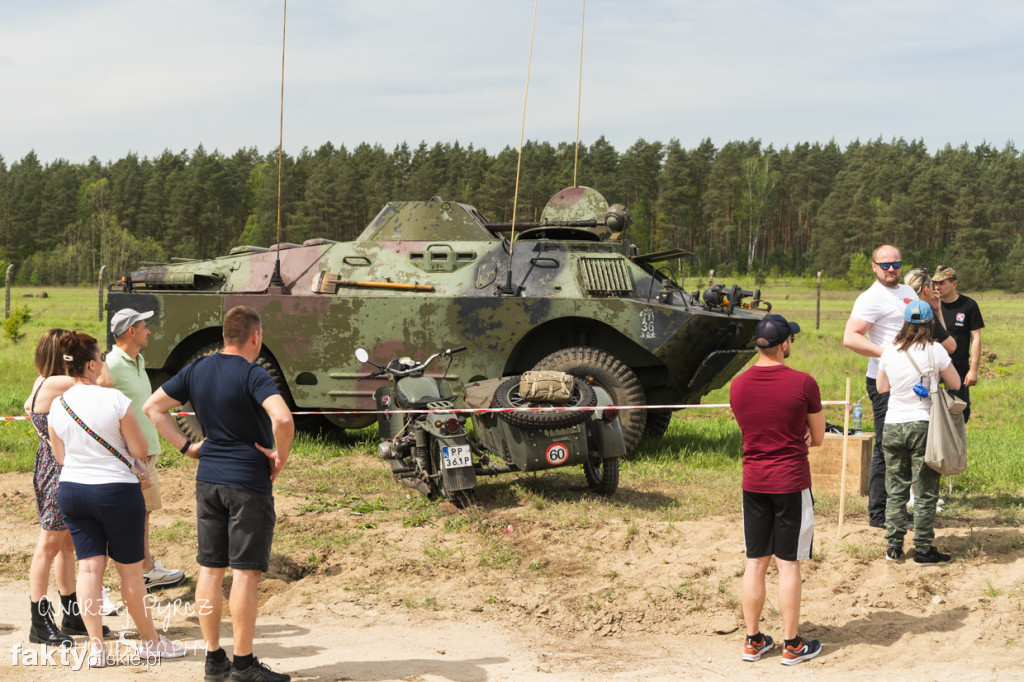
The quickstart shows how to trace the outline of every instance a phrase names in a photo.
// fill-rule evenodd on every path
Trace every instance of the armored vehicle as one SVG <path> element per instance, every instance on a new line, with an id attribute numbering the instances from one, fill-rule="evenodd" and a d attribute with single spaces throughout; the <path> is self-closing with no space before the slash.
<path id="1" fill-rule="evenodd" d="M 353 242 L 314 239 L 264 248 L 242 246 L 219 258 L 144 267 L 109 287 L 108 316 L 125 307 L 156 311 L 145 359 L 155 386 L 194 359 L 217 350 L 221 343 L 221 321 L 226 310 L 243 303 L 263 315 L 264 337 L 261 358 L 295 411 L 328 413 L 317 418 L 343 428 L 359 428 L 374 423 L 374 392 L 385 380 L 357 381 L 366 369 L 353 358 L 356 347 L 366 347 L 372 361 L 381 363 L 402 355 L 421 361 L 424 350 L 461 343 L 470 347 L 447 377 L 458 394 L 466 383 L 518 374 L 534 368 L 560 369 L 603 385 L 617 405 L 658 405 L 692 403 L 724 384 L 751 358 L 754 323 L 764 315 L 758 293 L 717 285 L 703 292 L 687 293 L 664 263 L 686 254 L 678 249 L 641 255 L 628 238 L 629 211 L 587 187 L 570 187 L 553 196 L 536 223 L 490 224 L 474 206 L 441 200 L 389 202 Z M 669 423 L 671 410 L 633 409 L 621 412 L 626 448 L 632 450 L 644 432 L 660 437 Z M 185 419 L 186 430 L 196 431 L 197 423 Z"/>

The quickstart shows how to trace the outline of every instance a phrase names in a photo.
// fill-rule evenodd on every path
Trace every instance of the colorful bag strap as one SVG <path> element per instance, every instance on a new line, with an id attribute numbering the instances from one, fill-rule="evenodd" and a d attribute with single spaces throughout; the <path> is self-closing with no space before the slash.
<path id="1" fill-rule="evenodd" d="M 59 398 L 61 404 L 74 421 L 89 435 L 102 446 L 109 451 L 127 466 L 130 470 L 134 472 L 134 468 L 127 458 L 95 432 L 88 427 L 75 413 L 66 402 L 62 394 Z"/>

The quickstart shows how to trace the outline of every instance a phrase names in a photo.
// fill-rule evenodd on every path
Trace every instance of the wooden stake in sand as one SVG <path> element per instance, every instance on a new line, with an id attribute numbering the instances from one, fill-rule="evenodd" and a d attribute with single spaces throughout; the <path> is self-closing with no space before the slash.
<path id="1" fill-rule="evenodd" d="M 851 386 L 849 377 L 846 378 L 846 390 L 844 408 L 843 446 L 842 449 L 842 463 L 840 473 L 840 487 L 839 516 L 837 537 L 842 538 L 842 529 L 844 517 L 845 499 L 846 475 L 848 442 L 850 411 L 850 394 Z"/>

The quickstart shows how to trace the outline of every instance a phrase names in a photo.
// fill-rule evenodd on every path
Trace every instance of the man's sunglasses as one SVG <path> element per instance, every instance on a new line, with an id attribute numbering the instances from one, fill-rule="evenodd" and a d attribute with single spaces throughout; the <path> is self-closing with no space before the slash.
<path id="1" fill-rule="evenodd" d="M 901 269 L 902 265 L 902 261 L 896 261 L 894 262 L 874 262 L 878 266 L 885 271 L 892 269 L 896 270 Z"/>

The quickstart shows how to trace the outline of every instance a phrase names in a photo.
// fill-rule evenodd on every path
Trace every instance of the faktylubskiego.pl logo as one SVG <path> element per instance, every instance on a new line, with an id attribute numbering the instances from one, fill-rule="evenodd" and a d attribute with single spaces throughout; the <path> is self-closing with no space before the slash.
<path id="1" fill-rule="evenodd" d="M 24 646 L 21 642 L 13 644 L 10 649 L 11 656 L 10 660 L 13 667 L 28 667 L 69 666 L 76 671 L 87 668 L 90 649 L 90 641 L 86 640 L 71 647 L 55 647 L 45 644 Z M 140 642 L 126 639 L 126 635 L 134 632 L 122 631 L 116 641 L 104 642 L 105 662 L 106 666 L 128 666 L 148 668 L 161 665 L 162 658 L 142 656 L 139 649 Z M 196 651 L 202 650 L 205 654 L 205 645 L 197 641 L 192 648 Z"/>

